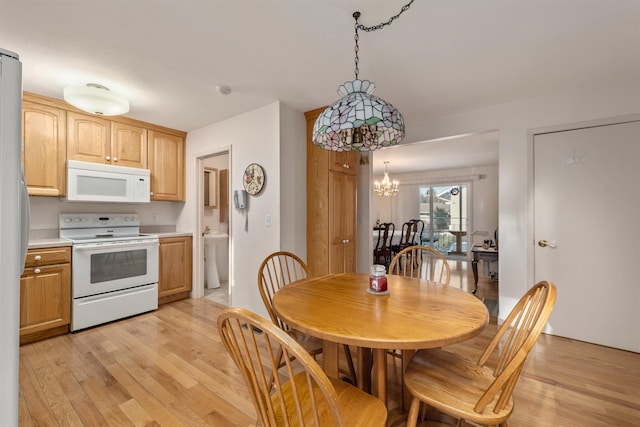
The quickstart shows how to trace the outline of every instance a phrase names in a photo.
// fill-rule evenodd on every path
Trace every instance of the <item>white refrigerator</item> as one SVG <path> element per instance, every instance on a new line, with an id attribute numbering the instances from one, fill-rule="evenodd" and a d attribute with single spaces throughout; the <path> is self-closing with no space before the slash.
<path id="1" fill-rule="evenodd" d="M 21 132 L 22 110 L 22 67 L 17 54 L 0 48 L 0 411 L 3 425 L 18 426 L 18 394 L 19 390 L 18 373 L 19 356 L 20 276 L 23 272 L 28 242 L 29 218 L 29 205 L 21 158 L 22 141 Z"/>

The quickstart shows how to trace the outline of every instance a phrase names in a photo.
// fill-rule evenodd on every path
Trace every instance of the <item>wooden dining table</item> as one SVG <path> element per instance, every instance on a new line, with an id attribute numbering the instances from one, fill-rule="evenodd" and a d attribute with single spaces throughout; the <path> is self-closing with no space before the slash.
<path id="1" fill-rule="evenodd" d="M 338 353 L 339 345 L 345 344 L 373 350 L 373 394 L 387 404 L 387 390 L 386 386 L 387 370 L 386 356 L 389 349 L 402 350 L 405 367 L 417 349 L 440 347 L 464 341 L 478 335 L 488 323 L 489 314 L 484 304 L 475 296 L 454 287 L 418 279 L 392 275 L 387 276 L 389 293 L 385 295 L 372 294 L 367 291 L 369 284 L 369 274 L 344 273 L 311 277 L 288 285 L 277 291 L 273 299 L 274 308 L 280 318 L 293 328 L 310 335 L 323 339 L 323 366 L 326 373 L 338 379 Z M 359 360 L 358 367 L 358 386 L 362 388 L 363 380 L 366 388 L 367 364 Z"/>

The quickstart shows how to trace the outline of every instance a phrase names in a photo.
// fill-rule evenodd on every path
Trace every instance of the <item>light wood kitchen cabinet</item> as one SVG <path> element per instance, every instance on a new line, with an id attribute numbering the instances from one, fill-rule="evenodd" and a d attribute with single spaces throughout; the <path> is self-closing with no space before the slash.
<path id="1" fill-rule="evenodd" d="M 101 118 L 97 116 L 92 116 L 69 111 L 67 114 L 67 158 L 73 160 L 77 160 L 96 163 L 111 164 L 111 151 L 110 147 L 111 135 L 111 126 L 109 120 Z"/>
<path id="2" fill-rule="evenodd" d="M 71 112 L 67 112 L 67 128 L 68 132 L 67 147 L 67 155 L 68 159 L 138 168 L 147 168 L 147 129 L 130 124 L 107 120 L 97 116 L 93 116 Z"/>
<path id="3" fill-rule="evenodd" d="M 192 287 L 192 236 L 186 236 L 184 237 L 171 237 L 161 238 L 159 242 L 159 276 L 158 303 L 163 304 L 181 299 L 188 298 Z"/>
<path id="4" fill-rule="evenodd" d="M 25 177 L 29 195 L 44 196 L 63 196 L 66 192 L 66 111 L 56 107 L 38 102 L 40 98 L 25 94 L 23 101 L 23 121 L 22 134 L 24 143 L 22 153 Z"/>
<path id="5" fill-rule="evenodd" d="M 356 161 L 357 157 L 354 152 L 346 151 L 348 152 L 339 152 L 329 151 L 329 169 L 338 172 L 342 172 L 351 175 L 356 175 L 357 170 L 356 165 Z"/>
<path id="6" fill-rule="evenodd" d="M 336 153 L 321 149 L 311 142 L 313 125 L 317 116 L 324 110 L 322 108 L 305 113 L 307 122 L 307 262 L 313 275 L 348 272 L 355 272 L 356 268 L 356 152 Z"/>
<path id="7" fill-rule="evenodd" d="M 185 151 L 186 149 L 184 137 L 153 130 L 148 130 L 148 142 L 149 148 L 148 152 L 149 168 L 151 171 L 151 200 L 185 201 Z"/>
<path id="8" fill-rule="evenodd" d="M 112 116 L 108 119 L 87 114 L 60 100 L 23 92 L 23 136 L 24 140 L 23 159 L 29 195 L 46 196 L 64 196 L 66 192 L 66 160 L 70 159 L 96 163 L 151 169 L 151 200 L 185 201 L 185 137 L 185 132 L 120 116 Z"/>
<path id="9" fill-rule="evenodd" d="M 329 273 L 350 272 L 355 272 L 356 266 L 356 177 L 351 174 L 329 171 L 329 219 L 328 223 L 329 229 Z"/>
<path id="10" fill-rule="evenodd" d="M 112 163 L 121 166 L 140 168 L 147 169 L 147 129 L 129 124 L 115 122 L 111 122 L 111 143 Z"/>
<path id="11" fill-rule="evenodd" d="M 70 247 L 55 247 L 57 248 L 33 249 L 28 251 L 24 272 L 20 279 L 20 344 L 31 342 L 57 335 L 67 333 L 70 323 L 71 251 Z"/>

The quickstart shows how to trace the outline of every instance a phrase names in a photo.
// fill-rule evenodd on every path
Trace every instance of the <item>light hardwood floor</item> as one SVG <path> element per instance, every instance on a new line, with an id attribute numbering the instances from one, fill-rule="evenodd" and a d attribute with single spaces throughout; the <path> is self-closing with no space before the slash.
<path id="1" fill-rule="evenodd" d="M 20 351 L 20 426 L 26 426 L 245 426 L 255 425 L 255 412 L 243 382 L 218 337 L 216 319 L 224 306 L 205 298 L 180 301 L 162 306 L 156 311 L 87 330 L 23 346 Z M 640 426 L 640 354 L 622 351 L 543 334 L 530 355 L 514 394 L 515 410 L 509 422 L 510 426 Z M 496 325 L 489 325 L 486 331 L 474 340 L 454 346 L 455 350 L 476 355 L 495 331 Z M 399 406 L 398 396 L 399 363 L 389 357 L 389 389 L 391 409 Z M 481 278 L 478 295 L 496 298 L 497 284 Z M 464 289 L 470 282 L 463 265 L 459 271 L 452 265 L 454 285 L 457 276 Z"/>

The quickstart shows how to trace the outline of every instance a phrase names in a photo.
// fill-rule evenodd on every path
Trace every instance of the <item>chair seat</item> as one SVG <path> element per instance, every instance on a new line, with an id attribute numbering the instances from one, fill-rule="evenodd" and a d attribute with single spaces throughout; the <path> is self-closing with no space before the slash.
<path id="1" fill-rule="evenodd" d="M 323 345 L 323 341 L 318 338 L 301 332 L 296 330 L 291 329 L 287 333 L 301 345 L 307 352 L 313 356 L 317 355 L 322 353 Z"/>
<path id="2" fill-rule="evenodd" d="M 439 349 L 418 350 L 408 365 L 404 375 L 405 385 L 412 395 L 439 411 L 470 421 L 484 425 L 497 425 L 507 420 L 513 409 L 513 401 L 511 397 L 503 409 L 497 413 L 493 413 L 494 402 L 486 406 L 482 413 L 475 412 L 474 407 L 495 378 L 491 369 L 478 365 L 475 361 L 467 359 L 455 353 Z"/>
<path id="3" fill-rule="evenodd" d="M 386 426 L 387 412 L 385 405 L 378 399 L 360 390 L 341 380 L 329 378 L 338 396 L 338 405 L 342 410 L 345 426 L 354 427 L 367 427 Z M 282 387 L 282 397 L 286 401 L 292 398 L 292 382 L 296 384 L 296 389 L 305 391 L 305 395 L 298 397 L 303 407 L 304 420 L 302 425 L 314 425 L 309 421 L 313 419 L 314 414 L 306 385 L 306 372 L 300 372 Z M 319 403 L 318 413 L 319 425 L 334 425 L 330 409 L 319 394 L 316 402 Z M 283 425 L 282 409 L 280 402 L 280 393 L 274 393 L 271 398 L 276 416 L 277 425 Z M 314 388 L 315 393 L 321 393 L 318 388 Z M 287 405 L 290 409 L 293 405 Z"/>

